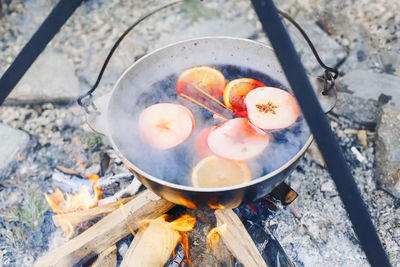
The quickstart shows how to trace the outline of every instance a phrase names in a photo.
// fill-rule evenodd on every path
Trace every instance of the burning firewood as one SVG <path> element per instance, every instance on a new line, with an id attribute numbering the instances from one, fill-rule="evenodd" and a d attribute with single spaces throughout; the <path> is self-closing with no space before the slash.
<path id="1" fill-rule="evenodd" d="M 49 252 L 36 262 L 35 266 L 71 266 L 85 256 L 92 254 L 97 254 L 102 252 L 130 233 L 130 228 L 136 230 L 139 226 L 139 221 L 146 219 L 150 219 L 155 218 L 163 214 L 174 206 L 174 204 L 162 199 L 150 191 L 146 190 L 120 208 L 105 217 L 81 234 L 65 243 L 59 247 Z"/>
<path id="2" fill-rule="evenodd" d="M 123 199 L 123 197 L 130 196 L 128 195 L 132 196 L 136 194 L 142 184 L 141 183 L 137 178 L 134 178 L 130 184 L 128 186 L 117 192 L 113 195 L 109 197 L 105 198 L 99 200 L 98 205 L 104 205 L 110 203 L 119 201 Z"/>
<path id="3" fill-rule="evenodd" d="M 231 209 L 224 209 L 215 211 L 215 215 L 217 219 L 217 226 L 227 225 L 225 231 L 218 231 L 221 237 L 225 244 L 231 252 L 236 258 L 239 261 L 246 267 L 261 266 L 267 266 L 249 234 L 239 218 Z"/>
<path id="4" fill-rule="evenodd" d="M 183 216 L 172 222 L 165 221 L 165 215 L 151 221 L 145 230 L 138 233 L 131 244 L 121 264 L 121 267 L 150 266 L 154 267 L 159 266 L 164 266 L 165 262 L 167 261 L 174 250 L 178 242 L 184 240 L 183 232 L 191 231 L 197 219 L 188 215 L 183 215 Z"/>
<path id="5" fill-rule="evenodd" d="M 128 197 L 130 198 L 125 198 L 119 201 L 114 202 L 106 204 L 96 207 L 88 209 L 70 213 L 54 215 L 53 217 L 53 221 L 56 226 L 62 226 L 63 222 L 68 221 L 72 225 L 74 225 L 86 221 L 90 220 L 94 218 L 106 215 L 114 211 L 119 208 L 121 204 L 125 204 L 135 197 Z"/>
<path id="6" fill-rule="evenodd" d="M 117 264 L 117 249 L 116 245 L 114 245 L 109 248 L 105 250 L 101 253 L 97 259 L 92 265 L 92 267 L 115 267 Z"/>

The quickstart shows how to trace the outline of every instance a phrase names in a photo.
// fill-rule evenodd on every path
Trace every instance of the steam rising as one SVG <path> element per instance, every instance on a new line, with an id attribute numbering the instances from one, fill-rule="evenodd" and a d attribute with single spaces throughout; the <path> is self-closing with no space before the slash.
<path id="1" fill-rule="evenodd" d="M 176 91 L 176 83 L 178 76 L 182 69 L 171 69 L 172 74 L 161 77 L 159 81 L 153 84 L 149 84 L 142 81 L 135 84 L 121 84 L 122 90 L 116 91 L 117 97 L 120 101 L 111 113 L 113 117 L 108 118 L 109 127 L 114 141 L 121 153 L 132 163 L 143 171 L 153 176 L 173 183 L 190 186 L 191 174 L 192 169 L 200 159 L 195 149 L 194 141 L 197 134 L 204 128 L 219 124 L 218 120 L 214 120 L 211 113 L 185 99 L 177 96 Z M 166 102 L 182 104 L 192 112 L 195 119 L 195 129 L 189 138 L 183 143 L 173 148 L 166 150 L 155 149 L 143 141 L 138 129 L 138 118 L 141 111 L 153 104 Z M 275 170 L 283 165 L 299 152 L 311 134 L 301 113 L 296 123 L 286 129 L 270 132 L 270 143 L 263 153 L 254 159 L 246 162 L 251 170 L 253 180 Z M 224 74 L 227 82 L 237 78 L 253 78 L 269 86 L 285 89 L 283 85 L 262 73 L 249 69 L 231 65 L 213 65 Z M 130 81 L 129 77 L 125 80 Z"/>

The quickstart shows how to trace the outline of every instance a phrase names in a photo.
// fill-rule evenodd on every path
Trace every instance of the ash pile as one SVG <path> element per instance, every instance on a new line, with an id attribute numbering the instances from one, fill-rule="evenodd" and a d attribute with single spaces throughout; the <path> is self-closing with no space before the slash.
<path id="1" fill-rule="evenodd" d="M 61 228 L 54 224 L 52 213 L 43 193 L 52 194 L 56 188 L 74 195 L 82 185 L 89 189 L 90 196 L 95 194 L 93 182 L 88 179 L 89 174 L 98 176 L 97 185 L 102 191 L 100 204 L 106 204 L 136 192 L 140 186 L 119 159 L 106 139 L 92 132 L 85 123 L 84 113 L 74 100 L 92 84 L 107 53 L 114 41 L 130 22 L 151 9 L 150 5 L 139 2 L 99 1 L 85 2 L 55 38 L 0 109 L 0 260 L 4 266 L 30 266 L 48 251 L 64 243 L 66 239 Z M 292 15 L 305 29 L 327 65 L 338 67 L 342 74 L 337 82 L 339 100 L 336 107 L 328 116 L 375 224 L 380 238 L 393 266 L 400 265 L 400 170 L 400 76 L 399 16 L 395 11 L 400 7 L 396 1 L 360 1 L 355 4 L 351 1 L 322 3 L 314 0 L 301 1 L 291 0 L 277 3 L 278 7 Z M 300 195 L 290 206 L 277 205 L 278 209 L 273 212 L 264 209 L 256 213 L 248 207 L 241 207 L 237 213 L 247 228 L 253 227 L 248 219 L 276 237 L 289 259 L 297 266 L 366 266 L 367 262 L 345 212 L 337 192 L 316 146 L 312 146 L 286 182 Z M 163 15 L 153 17 L 128 38 L 111 61 L 102 83 L 103 91 L 110 90 L 118 77 L 132 62 L 154 48 L 173 41 L 201 35 L 230 35 L 268 42 L 262 32 L 253 10 L 247 1 L 219 1 L 205 1 L 206 9 L 196 9 L 189 0 L 183 8 L 172 8 Z M 0 1 L 0 73 L 3 73 L 54 5 L 54 1 Z M 309 74 L 320 74 L 311 53 L 294 30 L 287 26 Z M 116 244 L 116 256 L 120 263 L 133 236 L 129 236 Z M 100 219 L 96 218 L 74 225 L 72 236 L 78 235 Z M 265 241 L 253 237 L 258 246 Z M 176 256 L 182 255 L 178 248 Z"/>

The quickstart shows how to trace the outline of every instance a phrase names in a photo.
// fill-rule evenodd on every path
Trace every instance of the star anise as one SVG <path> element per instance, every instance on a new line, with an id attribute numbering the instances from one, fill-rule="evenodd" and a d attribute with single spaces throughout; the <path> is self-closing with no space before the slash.
<path id="1" fill-rule="evenodd" d="M 157 126 L 160 130 L 160 132 L 164 131 L 165 129 L 166 131 L 170 130 L 169 123 L 170 122 L 166 122 L 162 120 L 159 124 L 156 125 L 156 128 Z"/>
<path id="2" fill-rule="evenodd" d="M 275 109 L 279 107 L 275 105 L 270 101 L 269 101 L 265 104 L 261 104 L 263 105 L 257 104 L 256 106 L 260 112 L 263 112 L 267 114 L 268 113 L 276 114 L 276 113 Z"/>

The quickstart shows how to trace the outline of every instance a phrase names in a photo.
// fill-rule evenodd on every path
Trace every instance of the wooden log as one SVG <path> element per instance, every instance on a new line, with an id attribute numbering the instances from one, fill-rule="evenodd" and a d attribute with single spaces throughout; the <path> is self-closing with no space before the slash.
<path id="1" fill-rule="evenodd" d="M 236 258 L 239 261 L 246 267 L 262 266 L 267 267 L 267 265 L 263 259 L 261 255 L 253 241 L 243 224 L 236 214 L 230 209 L 215 210 L 215 215 L 217 219 L 217 225 L 219 226 L 225 224 L 227 225 L 227 229 L 225 233 L 220 234 L 221 238 L 230 251 Z"/>
<path id="2" fill-rule="evenodd" d="M 125 204 L 134 198 L 134 197 L 125 198 L 119 201 L 114 202 L 88 209 L 70 213 L 54 215 L 52 218 L 55 225 L 60 226 L 66 221 L 73 225 L 86 221 L 102 216 L 106 215 L 114 211 L 119 208 L 121 204 Z"/>
<path id="3" fill-rule="evenodd" d="M 115 244 L 109 248 L 105 250 L 99 255 L 97 259 L 92 265 L 92 267 L 115 267 L 117 264 L 117 248 Z"/>
<path id="4" fill-rule="evenodd" d="M 188 210 L 188 213 L 192 216 L 197 218 L 197 222 L 192 232 L 188 232 L 188 237 L 191 243 L 197 244 L 190 247 L 189 252 L 189 257 L 193 266 L 234 266 L 235 261 L 234 257 L 223 242 L 219 242 L 215 244 L 213 244 L 212 249 L 208 252 L 207 246 L 207 242 L 206 237 L 209 232 L 216 224 L 216 219 L 214 214 L 214 210 L 206 210 L 198 209 L 196 210 Z"/>
<path id="5" fill-rule="evenodd" d="M 121 200 L 123 197 L 124 196 L 131 195 L 131 196 L 136 194 L 142 184 L 141 183 L 137 178 L 134 178 L 130 184 L 126 187 L 117 192 L 113 195 L 109 197 L 101 199 L 98 203 L 99 205 L 103 205 Z"/>
<path id="6" fill-rule="evenodd" d="M 165 217 L 163 216 L 151 221 L 146 228 L 140 231 L 133 240 L 121 264 L 121 267 L 138 267 L 145 266 L 160 267 L 164 266 L 167 261 L 170 257 L 176 246 L 178 241 L 182 241 L 182 236 L 180 232 L 184 232 L 191 231 L 195 225 L 196 219 L 188 215 L 184 215 L 174 221 L 170 222 L 165 221 Z"/>
<path id="7" fill-rule="evenodd" d="M 278 200 L 280 200 L 283 205 L 288 205 L 294 201 L 297 197 L 298 195 L 290 186 L 283 182 L 282 182 L 271 191 L 269 195 L 277 199 Z"/>
<path id="8" fill-rule="evenodd" d="M 138 267 L 147 266 L 158 267 L 164 266 L 165 263 L 169 258 L 176 246 L 180 238 L 179 232 L 173 229 L 164 221 L 156 220 L 148 225 L 146 229 L 135 237 L 130 246 L 121 264 L 121 267 Z"/>
<path id="9" fill-rule="evenodd" d="M 35 266 L 71 266 L 85 256 L 92 254 L 98 254 L 105 250 L 130 233 L 128 225 L 135 230 L 139 227 L 140 221 L 144 219 L 152 219 L 158 217 L 163 214 L 174 206 L 174 204 L 165 200 L 160 198 L 149 190 L 145 190 L 135 198 L 105 217 L 81 234 L 65 243 L 59 247 L 49 252 L 37 261 Z"/>

